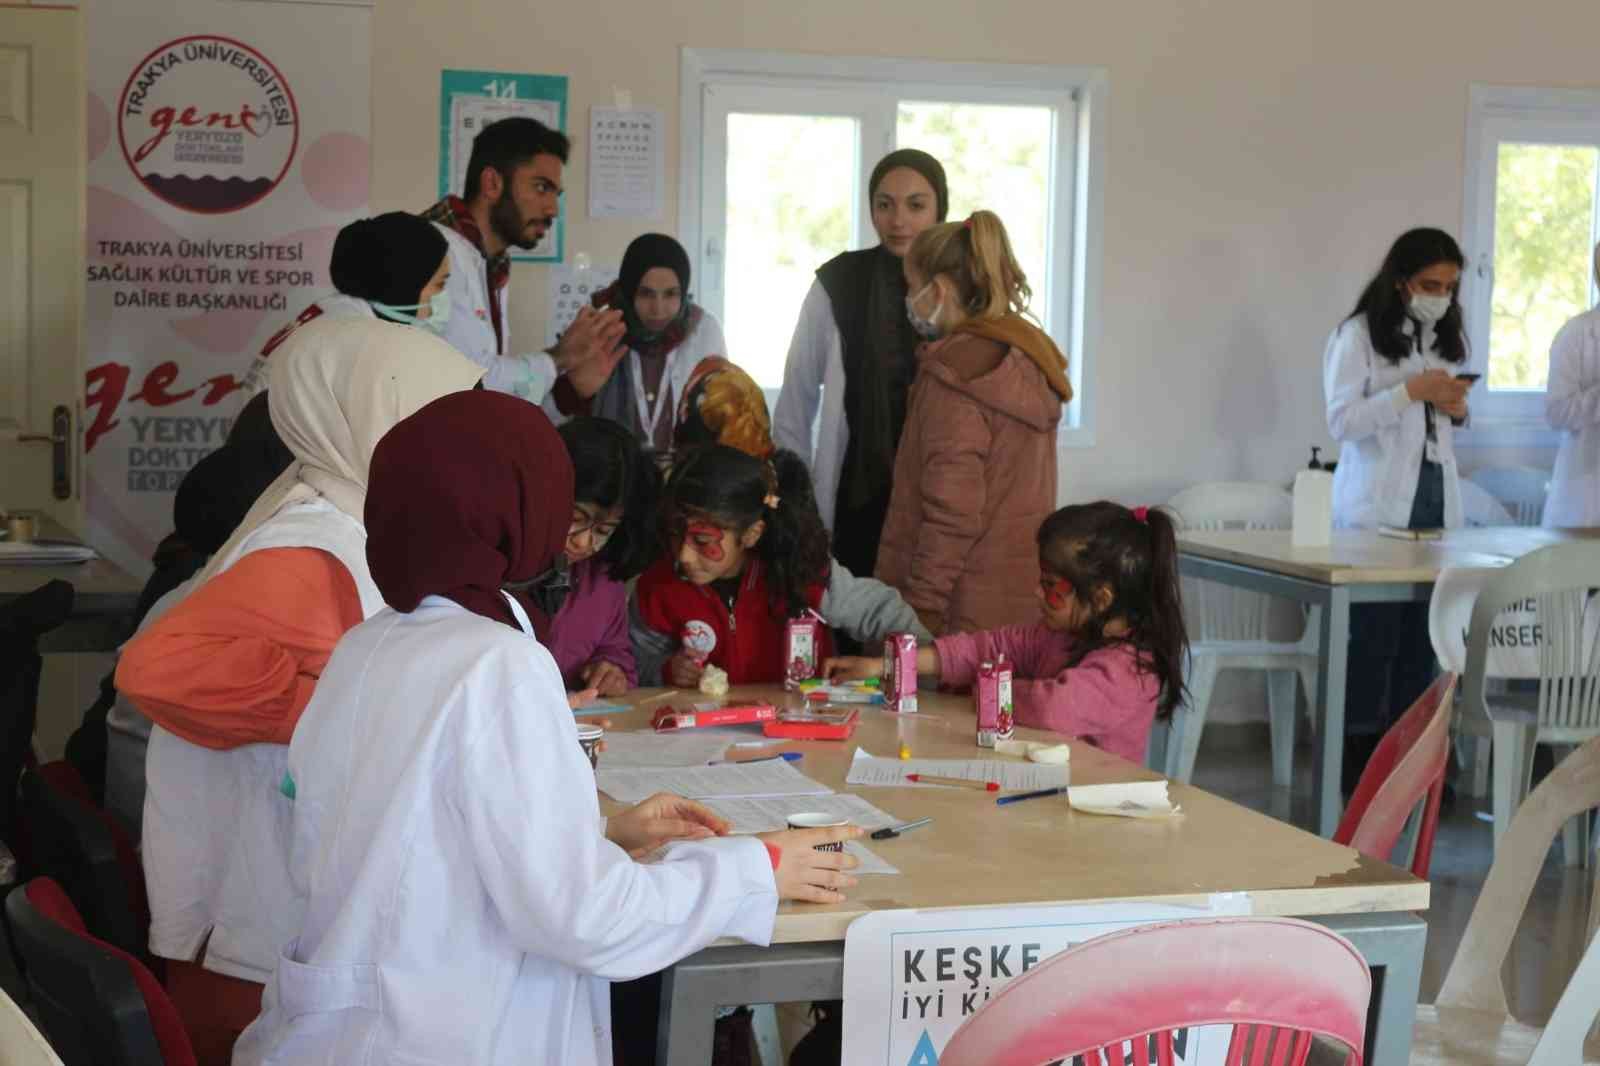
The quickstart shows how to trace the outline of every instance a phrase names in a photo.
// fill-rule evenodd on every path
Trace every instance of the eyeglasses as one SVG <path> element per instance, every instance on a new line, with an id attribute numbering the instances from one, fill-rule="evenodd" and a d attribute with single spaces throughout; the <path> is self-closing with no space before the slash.
<path id="1" fill-rule="evenodd" d="M 618 520 L 605 520 L 581 511 L 575 511 L 567 537 L 569 541 L 582 537 L 586 533 L 590 534 L 597 550 L 605 545 L 616 533 L 621 524 Z"/>

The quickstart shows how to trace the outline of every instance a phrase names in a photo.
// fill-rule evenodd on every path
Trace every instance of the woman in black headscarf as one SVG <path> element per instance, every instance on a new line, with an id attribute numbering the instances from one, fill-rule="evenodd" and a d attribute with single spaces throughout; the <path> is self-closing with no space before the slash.
<path id="1" fill-rule="evenodd" d="M 715 316 L 690 300 L 691 268 L 688 253 L 678 241 L 666 234 L 648 233 L 633 240 L 625 251 L 617 281 L 591 298 L 595 307 L 621 310 L 627 329 L 624 341 L 628 352 L 592 400 L 583 400 L 560 378 L 554 390 L 559 407 L 566 414 L 588 414 L 618 422 L 627 428 L 645 448 L 664 458 L 672 449 L 676 411 L 691 373 L 706 357 L 728 355 L 723 330 Z"/>
<path id="2" fill-rule="evenodd" d="M 907 393 L 914 375 L 917 338 L 906 315 L 906 290 L 901 260 L 918 234 L 947 217 L 948 193 L 944 169 L 933 156 L 915 149 L 901 149 L 886 156 L 873 170 L 868 189 L 872 221 L 881 243 L 870 249 L 843 253 L 822 266 L 803 306 L 788 355 L 783 386 L 773 421 L 776 444 L 810 458 L 819 509 L 832 535 L 834 557 L 854 574 L 872 574 L 889 496 L 896 449 L 905 419 Z"/>
<path id="3" fill-rule="evenodd" d="M 358 220 L 343 227 L 336 237 L 328 272 L 337 293 L 319 298 L 268 340 L 241 382 L 247 397 L 266 387 L 268 358 L 297 328 L 319 317 L 370 317 L 427 328 L 442 335 L 451 313 L 447 284 L 450 276 L 449 248 L 445 238 L 433 224 L 406 212 L 391 212 L 371 218 Z"/>

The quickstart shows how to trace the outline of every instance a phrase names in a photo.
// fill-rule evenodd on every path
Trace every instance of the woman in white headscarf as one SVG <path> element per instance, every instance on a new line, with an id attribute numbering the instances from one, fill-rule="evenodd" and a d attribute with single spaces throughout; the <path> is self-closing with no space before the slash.
<path id="1" fill-rule="evenodd" d="M 418 330 L 371 320 L 334 319 L 309 323 L 293 334 L 271 362 L 270 419 L 296 460 L 263 494 L 182 599 L 125 646 L 116 675 L 117 688 L 155 723 L 148 756 L 143 851 L 152 912 L 150 950 L 169 960 L 169 988 L 201 1041 L 228 1046 L 259 1009 L 260 989 L 296 922 L 287 867 L 289 798 L 281 793 L 289 739 L 337 639 L 384 605 L 368 571 L 362 518 L 369 462 L 379 439 L 395 424 L 441 395 L 472 388 L 482 370 L 444 341 Z"/>

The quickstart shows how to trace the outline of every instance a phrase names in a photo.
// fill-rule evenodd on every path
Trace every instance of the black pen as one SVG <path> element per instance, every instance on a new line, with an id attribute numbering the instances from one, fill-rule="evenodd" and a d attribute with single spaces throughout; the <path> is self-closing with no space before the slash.
<path id="1" fill-rule="evenodd" d="M 883 828 L 875 831 L 871 835 L 871 839 L 877 840 L 890 839 L 896 837 L 909 830 L 929 823 L 933 820 L 930 816 L 897 826 Z"/>

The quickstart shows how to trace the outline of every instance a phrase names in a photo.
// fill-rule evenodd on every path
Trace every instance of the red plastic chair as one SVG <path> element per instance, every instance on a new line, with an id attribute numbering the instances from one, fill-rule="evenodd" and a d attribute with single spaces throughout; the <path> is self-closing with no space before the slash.
<path id="1" fill-rule="evenodd" d="M 1332 840 L 1352 847 L 1364 855 L 1388 862 L 1412 811 L 1424 803 L 1410 870 L 1420 880 L 1428 877 L 1450 747 L 1450 730 L 1457 674 L 1443 673 L 1385 734 L 1371 756 Z"/>
<path id="2" fill-rule="evenodd" d="M 1050 958 L 1010 984 L 959 1028 L 939 1057 L 941 1066 L 1029 1066 L 1081 1056 L 1086 1066 L 1173 1066 L 1175 1032 L 1197 1026 L 1232 1025 L 1228 1066 L 1304 1066 L 1315 1036 L 1331 1037 L 1349 1048 L 1347 1066 L 1361 1066 L 1371 982 L 1368 965 L 1349 942 L 1323 927 L 1295 919 L 1219 918 L 1138 926 L 1087 941 Z"/>

